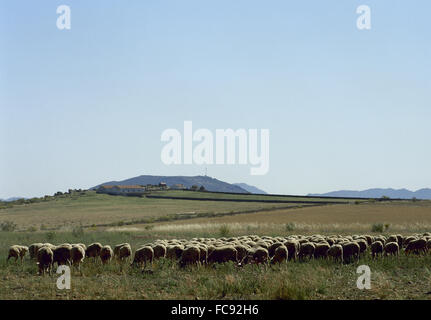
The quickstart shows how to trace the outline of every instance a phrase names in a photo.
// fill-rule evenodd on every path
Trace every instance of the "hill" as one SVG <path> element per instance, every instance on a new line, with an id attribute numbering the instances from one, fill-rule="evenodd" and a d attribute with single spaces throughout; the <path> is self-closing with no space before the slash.
<path id="1" fill-rule="evenodd" d="M 386 196 L 395 199 L 410 199 L 414 198 L 427 200 L 431 200 L 431 189 L 427 188 L 422 189 L 415 191 L 411 191 L 407 189 L 396 189 L 388 188 L 384 189 L 380 188 L 374 188 L 361 191 L 343 190 L 320 194 L 310 194 L 307 196 L 324 196 L 347 197 L 374 198 L 380 198 Z"/>
<path id="2" fill-rule="evenodd" d="M 266 194 L 268 193 L 254 186 L 249 185 L 245 183 L 235 183 L 232 185 L 234 185 L 238 186 L 247 191 L 251 193 L 258 194 Z"/>
<path id="3" fill-rule="evenodd" d="M 219 192 L 246 193 L 249 192 L 237 185 L 232 184 L 207 176 L 162 176 L 144 175 L 120 181 L 112 181 L 106 182 L 92 188 L 93 190 L 101 185 L 144 185 L 151 184 L 156 185 L 161 182 L 165 182 L 168 186 L 172 186 L 176 184 L 182 184 L 188 188 L 189 188 L 193 185 L 204 186 L 206 190 L 210 191 Z"/>

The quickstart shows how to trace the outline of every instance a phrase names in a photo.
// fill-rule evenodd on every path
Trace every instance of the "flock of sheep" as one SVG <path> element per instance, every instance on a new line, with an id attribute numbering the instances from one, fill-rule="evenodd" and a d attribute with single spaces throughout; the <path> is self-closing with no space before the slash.
<path id="1" fill-rule="evenodd" d="M 409 236 L 395 235 L 387 236 L 356 235 L 350 236 L 332 235 L 328 236 L 318 235 L 305 236 L 301 235 L 292 235 L 284 237 L 276 237 L 252 235 L 226 238 L 194 238 L 190 240 L 181 239 L 159 240 L 141 246 L 133 253 L 131 246 L 127 243 L 119 244 L 112 249 L 109 245 L 103 246 L 99 243 L 92 243 L 88 247 L 84 244 L 63 244 L 56 246 L 49 243 L 35 243 L 28 246 L 14 245 L 10 247 L 7 262 L 10 258 L 23 259 L 28 251 L 30 259 L 35 259 L 39 269 L 39 274 L 50 273 L 54 264 L 75 266 L 79 269 L 85 258 L 95 260 L 100 260 L 104 265 L 114 259 L 121 261 L 132 259 L 132 265 L 140 266 L 152 263 L 154 259 L 164 258 L 176 260 L 182 268 L 187 265 L 206 265 L 231 261 L 240 266 L 251 263 L 259 264 L 264 263 L 281 263 L 289 260 L 332 259 L 337 262 L 348 263 L 358 259 L 369 252 L 373 258 L 385 255 L 398 255 L 400 251 L 404 249 L 405 254 L 426 254 L 431 246 L 431 232 Z"/>

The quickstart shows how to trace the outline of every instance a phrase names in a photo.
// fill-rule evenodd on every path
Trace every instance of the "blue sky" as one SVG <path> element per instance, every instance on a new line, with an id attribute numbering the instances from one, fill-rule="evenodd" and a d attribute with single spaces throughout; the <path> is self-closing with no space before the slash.
<path id="1" fill-rule="evenodd" d="M 126 1 L 10 1 L 0 0 L 0 198 L 15 196 L 40 196 L 71 188 L 87 188 L 105 181 L 123 179 L 143 174 L 168 175 L 203 175 L 205 166 L 191 165 L 165 166 L 159 157 L 164 143 L 159 140 L 164 129 L 173 128 L 182 131 L 184 120 L 192 120 L 194 128 L 221 129 L 270 129 L 270 170 L 265 176 L 250 176 L 248 165 L 208 165 L 208 175 L 230 182 L 245 182 L 274 193 L 304 194 L 342 189 L 364 189 L 373 187 L 418 188 L 431 187 L 431 151 L 429 147 L 431 110 L 431 60 L 430 21 L 431 4 L 427 1 L 236 1 Z M 356 7 L 370 5 L 372 29 L 360 31 L 356 27 Z M 56 9 L 61 3 L 71 7 L 71 30 L 58 30 Z"/>

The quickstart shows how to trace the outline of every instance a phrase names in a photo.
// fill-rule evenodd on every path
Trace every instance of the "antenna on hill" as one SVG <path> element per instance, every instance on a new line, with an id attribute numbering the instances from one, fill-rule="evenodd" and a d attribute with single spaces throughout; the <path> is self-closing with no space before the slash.
<path id="1" fill-rule="evenodd" d="M 207 176 L 207 167 L 205 167 L 205 176 Z"/>

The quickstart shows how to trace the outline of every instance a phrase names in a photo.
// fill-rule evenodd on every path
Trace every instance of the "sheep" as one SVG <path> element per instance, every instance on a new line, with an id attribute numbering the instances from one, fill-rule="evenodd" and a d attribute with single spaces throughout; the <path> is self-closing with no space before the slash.
<path id="1" fill-rule="evenodd" d="M 176 260 L 180 259 L 184 248 L 182 245 L 172 245 L 174 246 L 169 246 L 167 247 L 166 258 Z"/>
<path id="2" fill-rule="evenodd" d="M 147 261 L 148 262 L 152 264 L 154 257 L 154 249 L 150 246 L 143 246 L 145 247 L 138 248 L 135 252 L 134 258 L 132 264 L 132 266 L 136 265 L 140 265 L 141 266 L 143 262 L 146 268 Z"/>
<path id="3" fill-rule="evenodd" d="M 160 243 L 152 246 L 152 247 L 154 254 L 154 259 L 163 258 L 166 256 L 166 250 L 167 252 L 166 246 Z"/>
<path id="4" fill-rule="evenodd" d="M 230 261 L 237 262 L 237 256 L 238 254 L 236 249 L 232 246 L 224 246 L 220 247 L 214 248 L 208 256 L 208 263 L 224 263 Z"/>
<path id="5" fill-rule="evenodd" d="M 52 250 L 53 254 L 53 263 L 57 263 L 59 265 L 57 266 L 64 265 L 70 265 L 71 258 L 71 254 L 72 246 L 68 245 L 61 245 Z"/>
<path id="6" fill-rule="evenodd" d="M 37 251 L 44 245 L 41 243 L 34 243 L 29 246 L 29 251 L 30 259 L 36 259 Z"/>
<path id="7" fill-rule="evenodd" d="M 283 245 L 287 248 L 288 252 L 288 260 L 296 260 L 300 250 L 300 245 L 299 241 L 295 240 L 288 240 L 283 243 Z"/>
<path id="8" fill-rule="evenodd" d="M 394 242 L 389 242 L 385 244 L 384 248 L 385 256 L 389 255 L 387 254 L 394 255 L 398 255 L 399 253 L 399 246 L 397 242 L 393 241 Z"/>
<path id="9" fill-rule="evenodd" d="M 271 264 L 280 263 L 287 261 L 288 255 L 288 249 L 283 245 L 281 245 L 276 248 L 273 256 L 271 260 Z"/>
<path id="10" fill-rule="evenodd" d="M 124 244 L 120 244 L 114 247 L 114 256 L 118 259 L 116 260 L 122 261 L 129 258 L 132 254 L 132 250 L 130 244 L 126 243 L 122 243 Z"/>
<path id="11" fill-rule="evenodd" d="M 202 265 L 206 265 L 207 264 L 208 252 L 207 247 L 205 245 L 201 245 L 199 246 L 200 252 L 200 262 Z"/>
<path id="12" fill-rule="evenodd" d="M 355 259 L 359 260 L 360 247 L 358 243 L 354 242 L 348 242 L 344 244 L 343 245 L 343 261 L 347 263 L 349 263 L 350 262 L 352 258 L 357 258 Z"/>
<path id="13" fill-rule="evenodd" d="M 376 241 L 371 244 L 371 252 L 372 258 L 376 258 L 379 253 L 381 256 L 384 250 L 384 247 L 382 242 L 380 241 Z"/>
<path id="14" fill-rule="evenodd" d="M 368 244 L 366 240 L 362 239 L 357 240 L 355 242 L 359 245 L 360 249 L 360 253 L 364 253 L 367 249 L 368 248 Z"/>
<path id="15" fill-rule="evenodd" d="M 72 265 L 76 267 L 80 270 L 80 266 L 83 261 L 85 257 L 85 252 L 84 248 L 80 245 L 73 245 L 71 251 L 70 250 L 71 261 Z"/>
<path id="16" fill-rule="evenodd" d="M 89 245 L 85 251 L 86 253 L 86 257 L 93 258 L 95 259 L 96 258 L 100 256 L 100 252 L 102 248 L 102 246 L 100 243 L 96 242 Z"/>
<path id="17" fill-rule="evenodd" d="M 328 243 L 319 243 L 317 244 L 316 244 L 314 252 L 314 258 L 326 258 L 328 253 L 328 251 L 330 247 Z"/>
<path id="18" fill-rule="evenodd" d="M 422 239 L 413 240 L 408 243 L 406 248 L 405 249 L 405 253 L 406 255 L 410 253 L 411 252 L 416 253 L 414 254 L 426 253 L 427 249 L 427 242 L 426 240 L 421 238 Z"/>
<path id="19" fill-rule="evenodd" d="M 113 250 L 112 249 L 109 245 L 106 245 L 102 247 L 99 254 L 102 264 L 106 264 L 106 263 L 110 262 L 114 254 Z"/>
<path id="20" fill-rule="evenodd" d="M 186 265 L 199 264 L 200 260 L 200 248 L 196 246 L 188 246 L 190 247 L 186 247 L 182 253 L 179 263 L 180 267 L 185 267 Z"/>
<path id="21" fill-rule="evenodd" d="M 335 261 L 337 261 L 339 260 L 342 264 L 343 260 L 343 246 L 339 244 L 334 244 L 328 249 L 327 254 L 330 257 Z"/>
<path id="22" fill-rule="evenodd" d="M 248 252 L 247 247 L 244 245 L 238 244 L 233 247 L 237 250 L 237 258 L 239 262 L 243 261 L 246 256 L 247 256 Z"/>
<path id="23" fill-rule="evenodd" d="M 313 243 L 309 242 L 303 242 L 305 243 L 301 243 L 299 254 L 300 255 L 298 255 L 301 260 L 305 259 L 307 256 L 310 260 L 312 258 L 315 250 L 315 246 Z"/>
<path id="24" fill-rule="evenodd" d="M 47 270 L 51 276 L 51 270 L 53 262 L 53 253 L 50 247 L 48 246 L 42 246 L 37 252 L 37 264 L 39 269 L 39 273 L 40 275 L 44 274 Z"/>
<path id="25" fill-rule="evenodd" d="M 262 263 L 267 263 L 269 259 L 269 254 L 267 249 L 262 247 L 258 247 L 251 250 L 250 254 L 249 252 L 249 257 L 251 254 L 251 260 L 252 262 L 257 264 Z"/>
<path id="26" fill-rule="evenodd" d="M 19 257 L 21 261 L 21 263 L 26 253 L 29 250 L 27 246 L 14 245 L 9 248 L 8 258 L 7 256 L 7 260 L 8 262 L 11 257 L 15 258 L 15 263 Z"/>
<path id="27" fill-rule="evenodd" d="M 275 242 L 275 243 L 271 245 L 268 249 L 269 256 L 272 257 L 274 256 L 275 252 L 278 247 L 283 245 L 283 243 L 279 242 Z"/>

